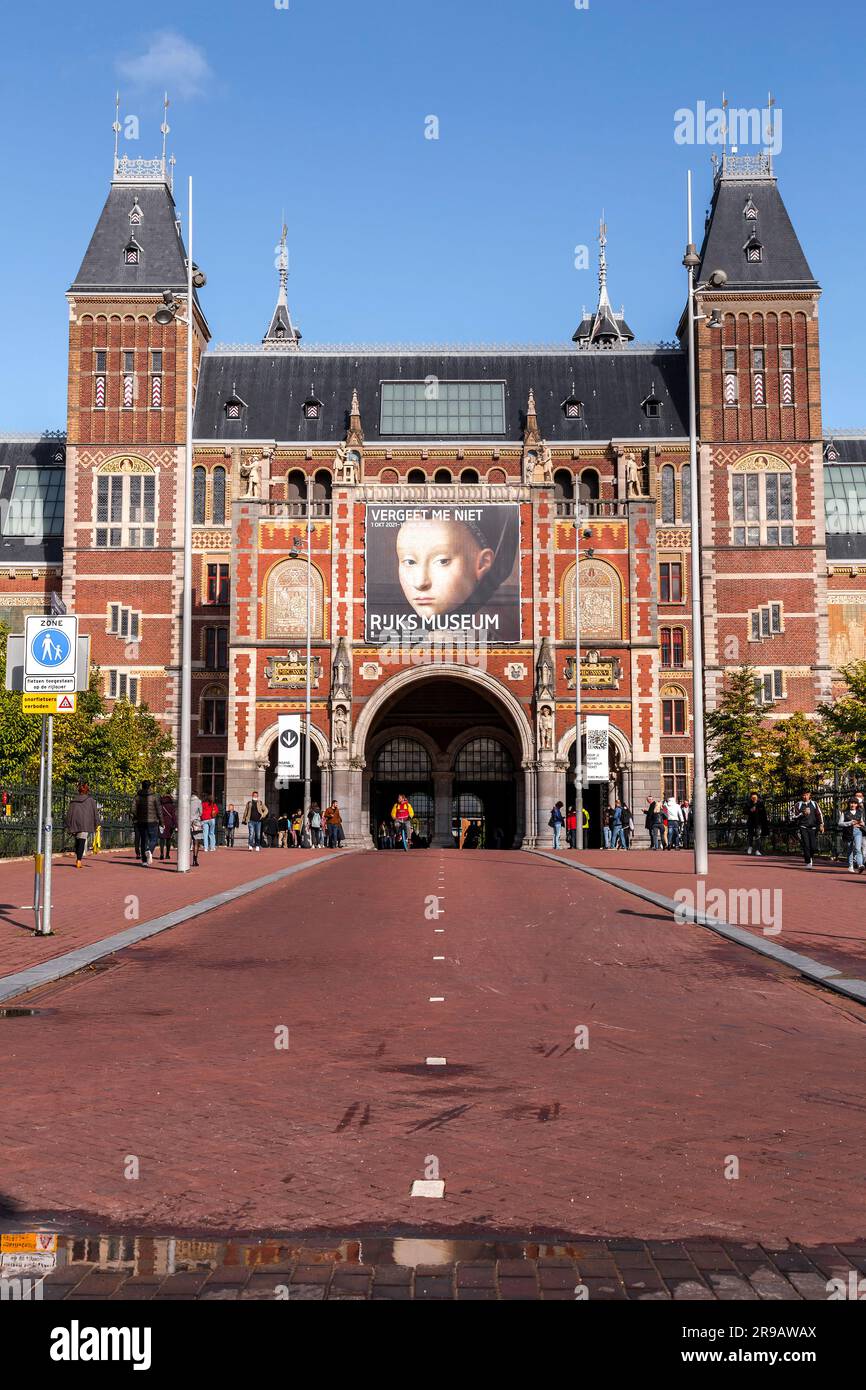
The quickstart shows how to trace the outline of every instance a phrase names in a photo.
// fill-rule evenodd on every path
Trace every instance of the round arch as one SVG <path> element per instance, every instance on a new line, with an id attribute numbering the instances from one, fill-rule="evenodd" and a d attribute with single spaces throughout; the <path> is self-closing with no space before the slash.
<path id="1" fill-rule="evenodd" d="M 356 722 L 353 740 L 355 754 L 362 756 L 375 721 L 394 697 L 416 683 L 429 678 L 449 678 L 478 686 L 489 696 L 503 705 L 511 717 L 519 743 L 521 760 L 528 761 L 534 760 L 534 743 L 532 730 L 523 707 L 513 694 L 487 673 L 455 662 L 437 662 L 428 668 L 415 668 L 402 671 L 391 677 L 377 690 L 364 707 Z"/>
<path id="2" fill-rule="evenodd" d="M 624 766 L 631 761 L 631 745 L 625 734 L 611 722 L 609 728 L 609 734 L 610 742 L 616 746 L 619 756 L 620 765 Z M 575 726 L 573 720 L 560 739 L 557 751 L 557 759 L 568 763 L 575 740 Z M 581 733 L 585 736 L 586 726 L 584 717 L 581 722 Z"/>

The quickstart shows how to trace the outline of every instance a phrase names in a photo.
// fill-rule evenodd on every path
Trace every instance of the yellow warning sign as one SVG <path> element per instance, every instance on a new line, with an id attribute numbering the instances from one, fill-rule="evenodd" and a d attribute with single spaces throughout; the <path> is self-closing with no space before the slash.
<path id="1" fill-rule="evenodd" d="M 6 1234 L 0 1236 L 0 1249 L 3 1253 L 24 1251 L 45 1253 L 57 1251 L 58 1245 L 58 1239 L 56 1234 L 39 1233 L 32 1233 Z"/>
<path id="2" fill-rule="evenodd" d="M 22 698 L 22 712 L 26 714 L 56 714 L 68 712 L 75 712 L 77 705 L 77 695 L 74 691 L 66 693 L 23 693 Z"/>

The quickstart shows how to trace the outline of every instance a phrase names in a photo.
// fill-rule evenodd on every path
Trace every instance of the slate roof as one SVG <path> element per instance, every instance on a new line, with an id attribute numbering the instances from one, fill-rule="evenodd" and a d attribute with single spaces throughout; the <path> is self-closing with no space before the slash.
<path id="1" fill-rule="evenodd" d="M 204 354 L 196 401 L 194 432 L 196 440 L 250 440 L 311 443 L 336 442 L 345 438 L 353 388 L 358 389 L 363 429 L 367 442 L 391 440 L 379 433 L 381 381 L 423 381 L 432 375 L 443 381 L 503 380 L 505 384 L 506 430 L 496 441 L 522 441 L 529 390 L 534 389 L 540 430 L 547 441 L 661 440 L 687 437 L 687 362 L 678 349 L 520 350 L 459 351 L 433 350 L 379 351 L 317 351 L 310 349 L 250 352 L 215 351 Z M 248 404 L 238 420 L 226 420 L 225 403 L 234 392 Z M 659 418 L 648 418 L 640 405 L 653 390 L 662 407 Z M 583 403 L 583 419 L 566 418 L 562 404 L 572 396 Z M 305 419 L 302 404 L 314 397 L 324 406 L 318 419 Z"/>
<path id="2" fill-rule="evenodd" d="M 170 189 L 165 182 L 135 183 L 124 181 L 113 182 L 79 270 L 71 287 L 72 291 L 186 291 L 187 283 L 185 247 L 177 224 L 178 214 Z M 141 248 L 139 265 L 127 265 L 124 260 L 124 249 L 133 237 Z M 136 227 L 130 224 L 129 215 L 136 198 L 142 214 L 142 221 Z"/>
<path id="3" fill-rule="evenodd" d="M 65 439 L 47 439 L 35 436 L 31 438 L 0 439 L 0 516 L 5 521 L 13 492 L 17 470 L 22 467 L 55 467 L 65 472 Z M 0 528 L 0 565 L 27 568 L 38 565 L 58 566 L 62 563 L 63 549 L 63 534 L 37 539 L 21 536 L 8 536 Z M 58 462 L 58 456 L 62 456 L 62 461 Z"/>
<path id="4" fill-rule="evenodd" d="M 716 183 L 703 245 L 698 279 L 703 280 L 716 269 L 723 269 L 728 275 L 727 289 L 795 289 L 818 288 L 778 189 L 775 177 L 768 174 L 750 179 L 720 176 Z M 759 262 L 747 261 L 744 249 L 746 242 L 756 233 L 762 248 L 762 258 Z M 743 214 L 749 196 L 757 209 L 757 219 L 746 221 Z"/>
<path id="5" fill-rule="evenodd" d="M 844 435 L 830 435 L 824 442 L 824 459 L 827 467 L 832 468 L 835 463 L 866 463 L 866 434 L 860 435 Z M 830 445 L 839 457 L 835 460 L 828 460 L 827 455 Z"/>

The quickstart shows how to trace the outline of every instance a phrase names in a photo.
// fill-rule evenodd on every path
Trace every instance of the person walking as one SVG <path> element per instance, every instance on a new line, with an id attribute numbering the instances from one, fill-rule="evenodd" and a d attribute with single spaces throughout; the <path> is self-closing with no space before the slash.
<path id="1" fill-rule="evenodd" d="M 76 869 L 80 869 L 85 856 L 89 836 L 95 836 L 101 823 L 101 818 L 97 804 L 90 792 L 87 782 L 79 782 L 78 792 L 70 801 L 66 818 L 66 828 L 75 838 Z"/>
<path id="2" fill-rule="evenodd" d="M 674 850 L 680 847 L 682 824 L 682 810 L 673 793 L 665 803 L 668 827 L 668 848 Z"/>
<path id="3" fill-rule="evenodd" d="M 576 849 L 576 835 L 577 823 L 576 810 L 573 806 L 567 810 L 565 823 L 567 843 L 570 849 Z"/>
<path id="4" fill-rule="evenodd" d="M 805 790 L 796 808 L 794 821 L 798 830 L 805 866 L 811 869 L 817 846 L 817 834 L 824 831 L 824 819 L 819 806 L 813 801 L 811 791 Z"/>
<path id="5" fill-rule="evenodd" d="M 556 850 L 560 848 L 560 841 L 562 829 L 565 824 L 565 816 L 562 802 L 558 800 L 552 808 L 550 814 L 548 824 L 552 829 L 553 833 L 553 849 Z"/>
<path id="6" fill-rule="evenodd" d="M 203 846 L 204 852 L 210 852 L 216 849 L 216 825 L 219 809 L 216 803 L 208 796 L 203 799 L 202 808 Z"/>
<path id="7" fill-rule="evenodd" d="M 402 844 L 403 851 L 409 852 L 409 837 L 410 825 L 415 813 L 405 794 L 400 793 L 391 811 L 391 819 L 395 822 Z"/>
<path id="8" fill-rule="evenodd" d="M 624 808 L 618 798 L 611 810 L 611 846 L 613 850 L 626 849 L 625 832 Z"/>
<path id="9" fill-rule="evenodd" d="M 622 811 L 623 813 L 623 832 L 624 846 L 626 850 L 630 850 L 635 830 L 635 826 L 633 814 L 627 803 L 623 803 Z"/>
<path id="10" fill-rule="evenodd" d="M 682 846 L 685 850 L 691 848 L 692 826 L 692 808 L 688 801 L 681 802 L 681 810 L 683 815 L 682 834 Z"/>
<path id="11" fill-rule="evenodd" d="M 138 841 L 140 862 L 149 867 L 152 862 L 154 849 L 157 842 L 160 819 L 160 806 L 149 780 L 143 780 L 134 801 L 132 809 L 133 819 L 138 829 Z"/>
<path id="12" fill-rule="evenodd" d="M 191 867 L 199 867 L 198 855 L 203 842 L 203 829 L 202 814 L 203 804 L 201 798 L 194 794 L 190 799 L 190 833 Z"/>
<path id="13" fill-rule="evenodd" d="M 159 855 L 160 861 L 170 862 L 170 853 L 173 837 L 177 829 L 177 810 L 175 800 L 169 792 L 160 796 L 159 801 L 160 812 L 159 829 Z"/>
<path id="14" fill-rule="evenodd" d="M 648 822 L 651 839 L 651 850 L 663 850 L 665 847 L 663 839 L 665 826 L 664 803 L 657 799 L 651 802 L 648 814 Z"/>
<path id="15" fill-rule="evenodd" d="M 842 814 L 839 821 L 839 827 L 842 831 L 843 840 L 847 847 L 848 872 L 863 872 L 864 865 L 863 846 L 864 812 L 861 804 L 854 796 L 850 801 L 847 808 Z"/>
<path id="16" fill-rule="evenodd" d="M 322 847 L 322 816 L 320 806 L 316 801 L 311 804 L 308 816 L 312 847 L 317 849 Z"/>
<path id="17" fill-rule="evenodd" d="M 225 835 L 226 847 L 234 849 L 235 834 L 240 818 L 234 804 L 230 802 L 224 814 L 223 820 Z"/>
<path id="18" fill-rule="evenodd" d="M 763 840 L 768 830 L 768 819 L 764 802 L 757 792 L 752 791 L 743 807 L 743 814 L 746 825 L 747 847 L 747 855 L 754 854 L 758 857 L 762 857 L 762 850 Z"/>
<path id="19" fill-rule="evenodd" d="M 248 834 L 248 849 L 259 853 L 261 847 L 262 833 L 262 823 L 268 812 L 267 806 L 260 800 L 256 791 L 252 791 L 243 811 L 242 823 L 247 826 Z"/>

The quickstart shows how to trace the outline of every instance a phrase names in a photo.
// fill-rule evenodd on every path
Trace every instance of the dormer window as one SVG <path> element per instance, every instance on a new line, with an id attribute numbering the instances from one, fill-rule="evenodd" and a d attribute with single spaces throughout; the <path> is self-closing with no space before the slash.
<path id="1" fill-rule="evenodd" d="M 661 401 L 656 396 L 653 387 L 649 394 L 641 403 L 641 407 L 648 418 L 659 418 L 661 413 Z"/>
<path id="2" fill-rule="evenodd" d="M 134 227 L 141 225 L 143 218 L 143 214 L 138 202 L 137 195 L 134 200 L 134 204 L 129 214 L 129 224 Z"/>
<path id="3" fill-rule="evenodd" d="M 563 413 L 567 419 L 583 419 L 583 405 L 581 401 L 573 397 L 570 397 L 562 403 Z"/>
<path id="4" fill-rule="evenodd" d="M 133 236 L 125 247 L 123 255 L 124 264 L 131 265 L 137 265 L 141 263 L 141 255 L 142 249 Z"/>
<path id="5" fill-rule="evenodd" d="M 756 234 L 753 234 L 746 243 L 744 249 L 747 261 L 750 263 L 758 263 L 762 261 L 763 248 Z"/>
<path id="6" fill-rule="evenodd" d="M 758 210 L 749 193 L 744 209 L 743 216 L 748 221 L 757 221 Z"/>
<path id="7" fill-rule="evenodd" d="M 241 420 L 243 410 L 246 408 L 246 403 L 233 391 L 232 395 L 226 400 L 224 408 L 227 420 Z"/>
<path id="8" fill-rule="evenodd" d="M 322 403 L 318 400 L 314 398 L 310 398 L 304 402 L 303 411 L 304 418 L 312 420 L 316 420 L 321 417 L 322 407 Z"/>

